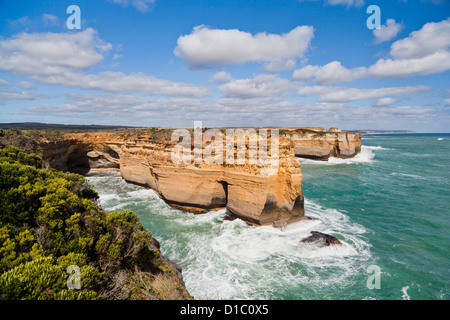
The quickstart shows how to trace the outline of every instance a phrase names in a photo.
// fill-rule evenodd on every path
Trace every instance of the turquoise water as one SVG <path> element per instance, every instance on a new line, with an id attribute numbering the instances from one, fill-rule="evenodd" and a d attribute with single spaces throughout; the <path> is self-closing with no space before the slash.
<path id="1" fill-rule="evenodd" d="M 362 152 L 353 159 L 330 159 L 327 163 L 299 159 L 302 168 L 306 215 L 320 219 L 293 224 L 282 230 L 271 227 L 251 227 L 239 220 L 223 221 L 226 211 L 222 210 L 200 215 L 188 214 L 169 207 L 152 190 L 126 183 L 117 172 L 97 173 L 87 176 L 99 193 L 101 206 L 108 211 L 130 208 L 138 214 L 143 224 L 161 243 L 162 253 L 182 266 L 184 279 L 189 292 L 197 299 L 449 299 L 450 261 L 450 184 L 450 134 L 415 135 L 382 135 L 364 136 Z M 314 229 L 338 237 L 344 246 L 324 247 L 299 241 Z M 373 273 L 367 269 L 374 265 L 379 268 L 379 288 L 370 289 L 366 283 L 372 283 Z"/>

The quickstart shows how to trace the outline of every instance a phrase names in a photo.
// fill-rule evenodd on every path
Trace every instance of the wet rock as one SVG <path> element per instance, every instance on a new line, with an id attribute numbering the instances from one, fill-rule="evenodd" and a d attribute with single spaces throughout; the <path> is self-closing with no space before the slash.
<path id="1" fill-rule="evenodd" d="M 339 240 L 339 239 L 333 236 L 316 231 L 311 231 L 311 235 L 301 240 L 301 242 L 307 243 L 314 242 L 322 243 L 324 246 L 337 245 L 342 245 L 342 244 Z"/>

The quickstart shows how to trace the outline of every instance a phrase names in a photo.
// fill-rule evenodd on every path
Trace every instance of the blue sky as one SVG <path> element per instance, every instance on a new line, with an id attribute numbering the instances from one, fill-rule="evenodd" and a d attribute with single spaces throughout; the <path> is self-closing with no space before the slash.
<path id="1" fill-rule="evenodd" d="M 195 121 L 203 121 L 204 126 L 310 126 L 339 127 L 343 129 L 407 129 L 422 132 L 450 132 L 450 3 L 446 0 L 398 0 L 370 2 L 363 0 L 194 1 L 147 0 L 30 1 L 0 1 L 0 122 L 16 122 L 29 121 L 74 124 L 110 124 L 144 126 L 192 126 Z M 74 4 L 81 8 L 81 30 L 70 30 L 66 27 L 67 7 Z M 365 10 L 374 3 L 381 9 L 381 30 L 369 30 L 365 23 L 370 16 Z"/>

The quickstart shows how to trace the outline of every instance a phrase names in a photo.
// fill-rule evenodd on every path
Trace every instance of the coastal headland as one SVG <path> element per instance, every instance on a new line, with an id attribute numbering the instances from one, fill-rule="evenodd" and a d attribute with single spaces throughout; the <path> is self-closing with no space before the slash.
<path id="1" fill-rule="evenodd" d="M 43 160 L 43 167 L 84 174 L 90 171 L 118 170 L 126 181 L 151 188 L 170 205 L 182 210 L 197 213 L 201 213 L 225 207 L 234 216 L 254 225 L 264 225 L 283 226 L 306 218 L 304 208 L 304 199 L 301 188 L 302 174 L 298 157 L 320 160 L 326 160 L 330 157 L 351 158 L 361 151 L 361 133 L 343 132 L 336 128 L 257 128 L 250 130 L 237 130 L 231 139 L 226 133 L 228 128 L 215 129 L 221 139 L 205 139 L 207 128 L 199 132 L 192 128 L 124 128 L 122 129 L 92 130 L 31 130 L 15 138 L 4 136 L 0 140 L 3 145 L 13 144 L 37 153 Z M 190 161 L 178 163 L 173 161 L 174 148 L 179 146 L 179 140 L 173 141 L 173 131 L 181 129 L 189 133 L 190 140 L 187 145 L 192 146 L 192 159 L 195 159 L 195 148 L 200 140 L 202 161 Z M 218 153 L 215 149 L 211 151 L 212 141 L 217 146 L 221 144 L 227 153 Z M 259 148 L 263 137 L 268 150 L 263 154 Z M 259 160 L 250 162 L 251 154 L 256 154 Z M 239 161 L 238 154 L 245 155 L 245 161 Z M 234 161 L 229 162 L 230 156 L 230 150 Z M 252 141 L 258 141 L 256 149 Z M 262 158 L 271 158 L 268 163 Z M 262 136 L 263 131 L 269 134 Z"/>

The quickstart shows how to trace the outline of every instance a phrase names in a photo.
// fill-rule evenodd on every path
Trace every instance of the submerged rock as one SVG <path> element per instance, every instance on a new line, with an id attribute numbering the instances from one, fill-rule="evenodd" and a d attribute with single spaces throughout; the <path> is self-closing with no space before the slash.
<path id="1" fill-rule="evenodd" d="M 339 239 L 333 236 L 316 231 L 311 231 L 311 236 L 308 237 L 301 240 L 301 242 L 307 242 L 305 243 L 313 242 L 317 242 L 321 243 L 326 246 L 335 245 L 342 245 L 342 244 L 339 240 Z"/>

